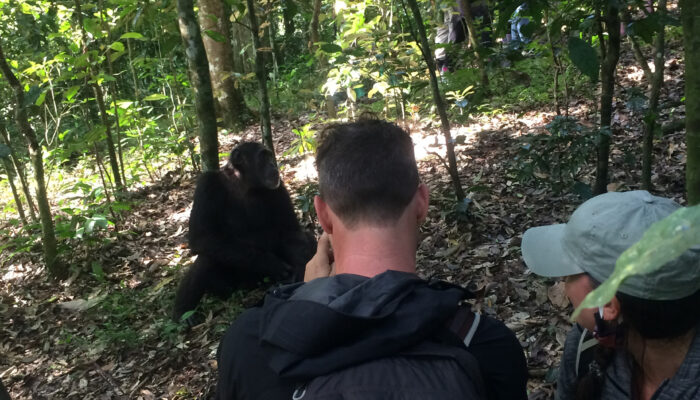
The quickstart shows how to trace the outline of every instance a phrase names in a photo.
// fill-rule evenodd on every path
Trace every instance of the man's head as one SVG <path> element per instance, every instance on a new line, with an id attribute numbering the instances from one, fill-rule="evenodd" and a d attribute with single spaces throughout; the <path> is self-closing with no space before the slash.
<path id="1" fill-rule="evenodd" d="M 320 197 L 349 229 L 360 223 L 379 226 L 390 225 L 399 219 L 416 194 L 419 189 L 419 178 L 411 139 L 407 132 L 393 124 L 378 120 L 364 120 L 357 122 L 333 125 L 326 128 L 323 134 L 321 143 L 318 148 L 316 162 L 319 174 Z"/>

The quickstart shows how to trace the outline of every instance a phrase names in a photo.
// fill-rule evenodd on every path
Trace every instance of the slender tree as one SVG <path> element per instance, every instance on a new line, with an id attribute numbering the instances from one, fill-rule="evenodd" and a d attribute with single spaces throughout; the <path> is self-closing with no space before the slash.
<path id="1" fill-rule="evenodd" d="M 179 27 L 188 61 L 189 75 L 195 95 L 195 106 L 199 121 L 199 130 L 200 150 L 203 168 L 206 171 L 219 169 L 218 142 L 215 111 L 208 63 L 198 23 L 194 13 L 192 0 L 177 0 Z"/>
<path id="2" fill-rule="evenodd" d="M 651 75 L 651 79 L 649 93 L 649 102 L 646 114 L 643 138 L 642 167 L 642 188 L 646 190 L 652 190 L 652 182 L 651 182 L 653 158 L 653 145 L 654 133 L 658 128 L 658 122 L 657 124 L 659 99 L 664 79 L 665 45 L 665 26 L 664 22 L 660 22 L 659 30 L 656 34 L 654 42 L 654 71 Z M 659 0 L 657 11 L 660 21 L 666 21 L 667 4 L 667 0 Z"/>
<path id="3" fill-rule="evenodd" d="M 34 174 L 37 187 L 36 192 L 42 229 L 42 243 L 45 263 L 48 270 L 51 275 L 58 278 L 64 278 L 67 274 L 66 265 L 57 261 L 57 245 L 55 236 L 54 225 L 45 184 L 42 150 L 35 133 L 29 122 L 28 116 L 25 107 L 24 88 L 12 71 L 6 60 L 2 47 L 0 42 L 0 70 L 12 89 L 15 97 L 15 119 L 20 131 L 28 142 L 29 153 L 34 167 Z"/>
<path id="4" fill-rule="evenodd" d="M 14 198 L 18 213 L 23 225 L 29 225 L 25 215 L 24 208 L 16 187 L 14 183 L 14 179 L 13 175 L 14 171 L 9 156 L 9 149 L 3 149 L 1 144 L 0 147 L 0 160 L 1 160 L 7 175 L 8 182 L 10 186 L 13 197 Z M 5 154 L 3 150 L 7 150 Z"/>
<path id="5" fill-rule="evenodd" d="M 433 59 L 433 54 L 429 45 L 422 17 L 418 6 L 416 0 L 406 0 L 410 7 L 417 26 L 421 52 L 426 63 L 428 70 L 433 97 L 441 122 L 441 128 L 445 138 L 447 153 L 449 171 L 453 184 L 457 201 L 460 202 L 464 200 L 465 196 L 459 177 L 454 149 L 454 144 L 451 137 L 449 120 L 446 111 L 439 89 L 437 79 L 435 73 L 435 63 Z"/>
<path id="6" fill-rule="evenodd" d="M 234 78 L 234 61 L 230 35 L 230 16 L 227 8 L 222 0 L 198 0 L 199 11 L 198 15 L 201 31 L 207 33 L 202 37 L 209 64 L 209 69 L 217 112 L 224 121 L 224 126 L 234 132 L 243 129 L 252 116 L 244 100 L 243 94 L 240 88 L 236 87 L 236 82 Z"/>
<path id="7" fill-rule="evenodd" d="M 260 38 L 261 34 L 253 0 L 247 0 L 248 13 L 250 26 L 255 52 L 255 71 L 258 82 L 260 105 L 260 112 L 262 136 L 262 143 L 275 154 L 274 146 L 272 138 L 270 108 L 269 98 L 267 90 L 267 77 L 263 52 L 261 51 L 262 47 Z"/>
<path id="8" fill-rule="evenodd" d="M 482 54 L 482 47 L 480 41 L 477 36 L 476 28 L 471 11 L 471 0 L 459 0 L 460 7 L 462 10 L 467 26 L 469 42 L 474 52 L 475 59 L 478 67 L 481 79 L 481 85 L 484 91 L 488 91 L 489 85 L 488 76 Z"/>
<path id="9" fill-rule="evenodd" d="M 313 10 L 312 17 L 309 30 L 309 40 L 308 47 L 312 54 L 315 52 L 315 44 L 320 41 L 319 26 L 319 22 L 322 0 L 314 0 L 313 5 Z"/>
<path id="10" fill-rule="evenodd" d="M 686 166 L 686 188 L 688 205 L 700 204 L 700 3 L 696 0 L 680 0 L 681 16 L 684 36 L 685 66 L 686 126 L 687 157 Z"/>
<path id="11" fill-rule="evenodd" d="M 615 84 L 615 73 L 619 58 L 620 50 L 620 27 L 619 4 L 614 0 L 605 0 L 605 14 L 601 16 L 600 10 L 596 10 L 596 21 L 602 62 L 601 69 L 600 123 L 599 132 L 598 154 L 595 183 L 593 190 L 594 194 L 601 194 L 607 192 L 608 176 L 608 168 L 612 131 L 611 126 L 613 110 L 612 106 Z M 603 23 L 604 21 L 608 39 L 605 39 Z"/>
<path id="12" fill-rule="evenodd" d="M 292 0 L 286 0 L 281 3 L 282 11 L 285 43 L 288 45 L 292 42 L 294 33 L 296 28 L 294 18 L 297 12 L 297 7 L 296 3 Z"/>
<path id="13" fill-rule="evenodd" d="M 25 198 L 27 202 L 31 219 L 35 223 L 39 221 L 36 215 L 36 209 L 24 171 L 24 166 L 15 152 L 12 145 L 8 134 L 4 127 L 5 126 L 0 126 L 0 137 L 5 145 L 9 148 L 10 154 L 10 159 L 16 173 L 19 178 Z"/>
<path id="14" fill-rule="evenodd" d="M 90 86 L 92 87 L 102 123 L 105 129 L 105 137 L 106 145 L 109 156 L 109 162 L 117 189 L 120 190 L 124 187 L 121 176 L 117 153 L 115 149 L 115 145 L 111 130 L 111 124 L 107 115 L 104 99 L 104 94 L 102 89 L 91 70 L 91 65 L 87 66 L 88 79 L 91 81 Z M 81 32 L 83 49 L 83 53 L 88 53 L 89 64 L 92 64 L 92 57 L 89 56 L 88 49 L 88 37 L 84 25 L 80 0 L 75 0 L 75 10 L 78 20 L 79 28 Z"/>

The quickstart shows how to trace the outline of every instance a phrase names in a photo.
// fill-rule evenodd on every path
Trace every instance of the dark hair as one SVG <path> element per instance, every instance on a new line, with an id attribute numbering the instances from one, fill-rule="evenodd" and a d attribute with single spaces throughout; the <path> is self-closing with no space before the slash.
<path id="1" fill-rule="evenodd" d="M 621 332 L 626 332 L 630 329 L 635 330 L 643 339 L 662 339 L 671 340 L 679 337 L 687 333 L 700 322 L 700 315 L 697 311 L 700 306 L 700 290 L 687 297 L 675 300 L 648 300 L 617 292 L 616 297 L 620 303 L 621 313 L 623 319 Z M 590 400 L 599 399 L 602 393 L 602 387 L 605 376 L 605 370 L 614 357 L 615 349 L 599 345 L 595 350 L 594 359 L 596 366 L 590 369 L 586 375 L 579 377 L 577 384 L 576 398 Z M 643 372 L 638 364 L 632 362 L 633 376 L 632 398 L 638 398 L 634 394 L 639 392 L 638 379 Z M 598 286 L 597 282 L 591 278 L 593 286 Z M 619 338 L 624 342 L 626 338 Z"/>
<path id="2" fill-rule="evenodd" d="M 700 322 L 700 314 L 698 310 L 700 306 L 700 290 L 687 297 L 676 300 L 648 300 L 635 297 L 619 292 L 616 295 L 621 307 L 621 314 L 626 325 L 636 331 L 645 339 L 674 339 L 687 333 Z"/>
<path id="3" fill-rule="evenodd" d="M 350 226 L 360 221 L 366 221 L 376 224 L 387 224 L 397 220 L 415 195 L 419 181 L 412 140 L 407 132 L 394 124 L 376 119 L 365 119 L 357 122 L 331 125 L 325 128 L 321 135 L 321 142 L 317 149 L 316 162 L 319 174 L 319 189 L 321 197 L 344 222 Z"/>

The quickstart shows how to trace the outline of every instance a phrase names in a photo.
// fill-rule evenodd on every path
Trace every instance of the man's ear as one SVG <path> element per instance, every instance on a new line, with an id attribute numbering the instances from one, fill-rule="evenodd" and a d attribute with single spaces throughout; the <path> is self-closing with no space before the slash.
<path id="1" fill-rule="evenodd" d="M 428 187 L 424 183 L 420 183 L 417 190 L 416 194 L 417 206 L 417 217 L 418 223 L 424 222 L 427 216 L 429 205 L 429 191 Z"/>
<path id="2" fill-rule="evenodd" d="M 326 233 L 331 234 L 333 233 L 333 226 L 331 217 L 329 214 L 331 211 L 326 202 L 319 196 L 317 194 L 314 198 L 314 206 L 321 226 Z"/>
<path id="3" fill-rule="evenodd" d="M 606 304 L 603 308 L 603 319 L 607 321 L 616 321 L 620 315 L 621 312 L 619 300 L 614 296 L 611 301 Z"/>

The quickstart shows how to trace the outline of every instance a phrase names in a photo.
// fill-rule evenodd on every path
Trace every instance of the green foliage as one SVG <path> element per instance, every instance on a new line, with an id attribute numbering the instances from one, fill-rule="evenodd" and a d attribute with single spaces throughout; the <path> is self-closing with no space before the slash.
<path id="1" fill-rule="evenodd" d="M 608 303 L 615 295 L 620 284 L 629 276 L 646 274 L 656 271 L 667 263 L 677 258 L 686 251 L 700 243 L 700 204 L 692 207 L 681 208 L 662 220 L 655 223 L 647 230 L 639 241 L 620 255 L 617 261 L 612 275 L 596 289 L 587 295 L 583 302 L 576 309 L 571 319 L 575 320 L 583 309 L 599 307 Z"/>
<path id="2" fill-rule="evenodd" d="M 569 55 L 572 62 L 582 73 L 590 78 L 593 82 L 597 82 L 600 66 L 597 53 L 589 43 L 576 37 L 570 37 L 568 43 Z"/>
<path id="3" fill-rule="evenodd" d="M 316 150 L 317 143 L 315 137 L 315 131 L 310 129 L 311 124 L 306 124 L 300 129 L 292 129 L 292 131 L 296 137 L 292 142 L 289 149 L 283 154 L 285 155 L 297 154 L 302 155 L 306 153 L 313 152 Z"/>
<path id="4" fill-rule="evenodd" d="M 590 130 L 586 129 L 574 119 L 559 116 L 546 126 L 549 133 L 525 135 L 520 140 L 521 144 L 509 175 L 524 183 L 535 182 L 548 185 L 557 193 L 572 189 L 584 171 L 587 163 L 594 154 L 595 144 L 595 136 Z"/>
<path id="5" fill-rule="evenodd" d="M 316 213 L 314 205 L 314 197 L 319 194 L 318 184 L 315 182 L 311 182 L 304 185 L 299 189 L 295 198 L 294 197 L 295 208 L 301 212 L 301 221 L 308 221 L 311 226 L 313 226 L 316 219 Z"/>

